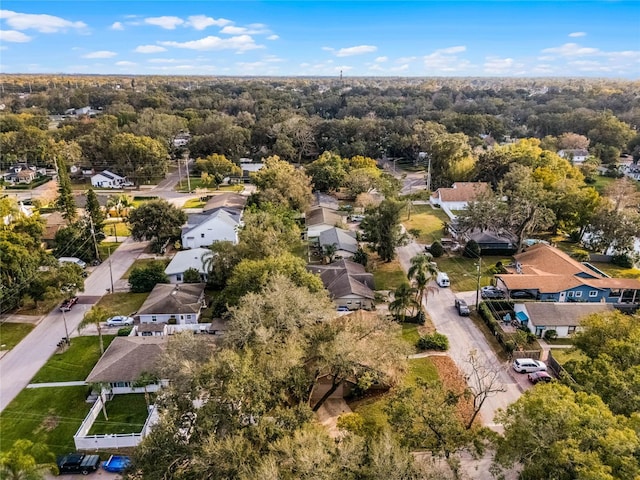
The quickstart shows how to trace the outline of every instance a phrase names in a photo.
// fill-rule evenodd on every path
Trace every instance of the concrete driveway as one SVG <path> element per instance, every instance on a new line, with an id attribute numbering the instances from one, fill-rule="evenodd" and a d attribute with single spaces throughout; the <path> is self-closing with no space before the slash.
<path id="1" fill-rule="evenodd" d="M 438 293 L 428 296 L 426 309 L 432 320 L 434 325 L 439 332 L 448 336 L 450 345 L 449 355 L 454 361 L 462 373 L 466 376 L 470 376 L 471 368 L 467 361 L 470 352 L 475 351 L 478 358 L 482 364 L 499 370 L 499 378 L 505 390 L 486 400 L 481 410 L 483 424 L 501 432 L 501 425 L 497 425 L 494 421 L 494 416 L 498 409 L 504 409 L 519 398 L 523 390 L 530 387 L 526 376 L 517 378 L 511 374 L 511 368 L 509 363 L 500 362 L 495 355 L 482 333 L 468 317 L 460 317 L 454 307 L 454 302 L 456 295 L 466 300 L 469 305 L 475 305 L 475 292 L 464 292 L 456 294 L 449 288 L 438 288 Z M 409 269 L 411 257 L 424 252 L 422 245 L 413 242 L 403 247 L 400 247 L 397 251 L 401 266 L 405 272 Z M 436 287 L 435 282 L 431 284 Z"/>

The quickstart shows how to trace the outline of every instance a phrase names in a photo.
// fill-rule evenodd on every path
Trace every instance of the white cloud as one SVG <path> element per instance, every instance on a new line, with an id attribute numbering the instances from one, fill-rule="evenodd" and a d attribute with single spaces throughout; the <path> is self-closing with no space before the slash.
<path id="1" fill-rule="evenodd" d="M 377 51 L 377 47 L 372 45 L 361 45 L 357 46 L 349 47 L 339 49 L 335 52 L 335 56 L 342 57 L 358 55 L 370 53 Z"/>
<path id="2" fill-rule="evenodd" d="M 431 72 L 438 73 L 450 73 L 463 71 L 468 69 L 473 65 L 467 60 L 459 57 L 454 54 L 465 52 L 467 47 L 463 46 L 455 46 L 442 49 L 437 49 L 432 53 L 424 57 L 424 66 Z"/>
<path id="3" fill-rule="evenodd" d="M 167 58 L 156 58 L 152 59 L 149 59 L 148 62 L 151 63 L 168 63 L 166 64 L 177 63 L 183 61 L 183 60 Z"/>
<path id="4" fill-rule="evenodd" d="M 278 40 L 280 37 L 278 35 L 274 34 L 273 35 L 269 35 L 266 39 L 272 41 Z"/>
<path id="5" fill-rule="evenodd" d="M 570 37 L 583 37 L 587 35 L 586 32 L 573 32 L 568 35 Z"/>
<path id="6" fill-rule="evenodd" d="M 466 50 L 466 46 L 454 46 L 452 47 L 448 47 L 443 49 L 439 49 L 434 52 L 435 53 L 446 54 L 446 55 L 465 52 Z"/>
<path id="7" fill-rule="evenodd" d="M 262 24 L 251 24 L 250 26 L 244 27 L 229 25 L 222 28 L 220 32 L 221 34 L 238 35 L 244 35 L 267 34 L 271 32 Z"/>
<path id="8" fill-rule="evenodd" d="M 83 55 L 83 58 L 93 59 L 106 58 L 111 58 L 117 55 L 117 53 L 112 51 L 109 51 L 103 50 L 101 51 L 96 51 Z"/>
<path id="9" fill-rule="evenodd" d="M 395 63 L 399 63 L 402 64 L 406 63 L 410 63 L 418 59 L 414 56 L 410 56 L 408 57 L 401 57 L 395 60 Z"/>
<path id="10" fill-rule="evenodd" d="M 223 27 L 232 23 L 230 20 L 222 18 L 217 19 L 203 15 L 195 15 L 190 17 L 189 15 L 187 25 L 192 27 L 197 30 L 203 30 L 211 26 L 218 26 Z"/>
<path id="11" fill-rule="evenodd" d="M 124 30 L 124 25 L 120 22 L 117 21 L 112 24 L 110 28 L 113 30 Z"/>
<path id="12" fill-rule="evenodd" d="M 43 14 L 31 14 L 19 13 L 8 10 L 0 10 L 0 19 L 5 19 L 7 24 L 11 27 L 17 30 L 22 30 L 33 29 L 42 33 L 54 33 L 70 29 L 84 29 L 88 27 L 85 23 L 80 21 L 74 22 L 55 16 Z"/>
<path id="13" fill-rule="evenodd" d="M 128 67 L 138 65 L 134 62 L 128 61 L 119 61 L 114 64 L 117 66 L 124 67 Z"/>
<path id="14" fill-rule="evenodd" d="M 263 61 L 265 62 L 274 63 L 284 62 L 285 60 L 275 55 L 267 55 L 263 57 Z"/>
<path id="15" fill-rule="evenodd" d="M 6 42 L 23 43 L 28 42 L 32 40 L 32 38 L 25 34 L 21 32 L 14 30 L 0 30 L 0 41 Z"/>
<path id="16" fill-rule="evenodd" d="M 409 64 L 403 64 L 401 65 L 392 67 L 388 70 L 391 72 L 401 72 L 405 71 L 409 69 Z"/>
<path id="17" fill-rule="evenodd" d="M 144 19 L 144 23 L 161 27 L 161 28 L 171 30 L 175 29 L 176 27 L 185 23 L 183 19 L 173 16 L 163 16 L 159 17 L 149 17 Z"/>
<path id="18" fill-rule="evenodd" d="M 377 57 L 374 61 L 377 63 L 383 63 L 388 61 L 388 57 L 386 56 L 379 56 L 381 57 Z"/>
<path id="19" fill-rule="evenodd" d="M 133 52 L 147 54 L 153 53 L 157 53 L 166 51 L 166 48 L 156 45 L 139 45 Z"/>
<path id="20" fill-rule="evenodd" d="M 513 58 L 504 58 L 493 56 L 489 56 L 485 58 L 484 68 L 484 72 L 494 75 L 499 75 L 511 73 L 514 73 L 514 70 L 518 70 L 523 68 L 525 66 L 521 63 L 517 63 Z"/>
<path id="21" fill-rule="evenodd" d="M 542 53 L 554 54 L 566 57 L 580 56 L 584 56 L 597 54 L 601 51 L 595 48 L 583 47 L 578 44 L 574 43 L 567 43 L 561 46 L 543 49 Z"/>
<path id="22" fill-rule="evenodd" d="M 167 41 L 159 43 L 165 46 L 197 50 L 233 50 L 239 53 L 254 49 L 265 48 L 261 45 L 257 45 L 251 36 L 247 35 L 241 35 L 223 39 L 216 36 L 208 36 L 198 40 L 183 42 Z"/>

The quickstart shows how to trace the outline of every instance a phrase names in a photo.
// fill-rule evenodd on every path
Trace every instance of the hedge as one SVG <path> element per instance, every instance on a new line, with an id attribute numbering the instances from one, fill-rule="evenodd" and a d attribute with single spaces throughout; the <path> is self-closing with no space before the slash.
<path id="1" fill-rule="evenodd" d="M 419 350 L 433 350 L 444 351 L 448 350 L 449 346 L 448 338 L 446 335 L 436 332 L 432 334 L 423 336 L 418 340 L 416 345 Z"/>

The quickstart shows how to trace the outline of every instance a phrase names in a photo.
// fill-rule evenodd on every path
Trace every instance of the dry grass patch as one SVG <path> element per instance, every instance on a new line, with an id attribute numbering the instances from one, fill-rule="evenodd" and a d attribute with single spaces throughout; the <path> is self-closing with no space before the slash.
<path id="1" fill-rule="evenodd" d="M 445 389 L 453 392 L 461 396 L 467 388 L 466 380 L 456 365 L 450 357 L 446 356 L 433 356 L 429 358 L 437 370 L 439 378 Z M 465 424 L 473 415 L 473 402 L 471 398 L 462 396 L 457 406 L 457 412 L 461 419 Z M 479 414 L 473 423 L 482 424 L 481 419 Z"/>

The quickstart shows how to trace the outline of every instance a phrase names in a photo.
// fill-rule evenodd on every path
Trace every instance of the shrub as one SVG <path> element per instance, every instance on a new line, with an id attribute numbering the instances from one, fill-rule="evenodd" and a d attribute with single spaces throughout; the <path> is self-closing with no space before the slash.
<path id="1" fill-rule="evenodd" d="M 466 244 L 463 251 L 463 256 L 467 258 L 479 258 L 481 253 L 480 248 L 478 244 L 475 240 L 471 239 Z"/>
<path id="2" fill-rule="evenodd" d="M 430 335 L 426 335 L 421 337 L 416 344 L 418 349 L 423 350 L 433 350 L 444 351 L 448 350 L 449 346 L 448 338 L 446 335 L 436 332 Z"/>
<path id="3" fill-rule="evenodd" d="M 575 243 L 579 242 L 581 238 L 581 234 L 579 230 L 573 230 L 569 235 L 569 240 L 574 243 Z"/>
<path id="4" fill-rule="evenodd" d="M 142 293 L 149 292 L 159 283 L 169 283 L 168 276 L 164 273 L 165 265 L 161 262 L 152 262 L 144 267 L 137 267 L 133 269 L 129 276 L 129 281 L 132 293 Z"/>
<path id="5" fill-rule="evenodd" d="M 629 256 L 625 254 L 619 254 L 613 256 L 611 261 L 613 264 L 623 268 L 632 268 L 633 266 L 633 262 L 630 256 Z"/>
<path id="6" fill-rule="evenodd" d="M 134 327 L 128 326 L 127 327 L 123 327 L 118 330 L 117 335 L 118 336 L 129 336 L 129 335 Z"/>
<path id="7" fill-rule="evenodd" d="M 185 270 L 183 279 L 185 284 L 186 283 L 198 283 L 202 282 L 199 271 L 195 268 L 194 269 L 193 267 L 186 270 Z"/>
<path id="8" fill-rule="evenodd" d="M 584 262 L 589 260 L 590 257 L 588 252 L 585 250 L 576 250 L 572 255 L 573 258 L 580 262 Z"/>
<path id="9" fill-rule="evenodd" d="M 546 330 L 544 334 L 544 339 L 547 340 L 555 340 L 558 336 L 557 331 L 553 329 L 549 329 L 551 330 Z"/>
<path id="10" fill-rule="evenodd" d="M 430 252 L 434 258 L 438 258 L 442 256 L 444 253 L 444 249 L 442 245 L 439 241 L 434 241 L 430 248 Z"/>

